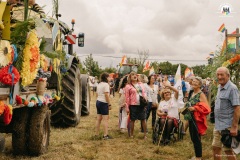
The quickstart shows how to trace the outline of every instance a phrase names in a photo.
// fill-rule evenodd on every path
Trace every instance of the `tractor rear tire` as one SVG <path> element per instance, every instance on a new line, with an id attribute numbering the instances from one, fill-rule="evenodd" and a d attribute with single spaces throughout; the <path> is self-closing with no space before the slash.
<path id="1" fill-rule="evenodd" d="M 47 105 L 43 105 L 43 106 L 35 108 L 33 108 L 30 122 L 29 135 L 29 147 L 28 145 L 29 154 L 37 156 L 47 152 L 48 146 L 49 146 L 50 130 L 50 114 L 51 116 L 50 110 L 49 110 Z"/>
<path id="2" fill-rule="evenodd" d="M 89 80 L 89 76 L 87 74 L 83 74 L 81 75 L 82 83 L 82 110 L 81 114 L 84 116 L 89 115 L 90 113 L 90 89 Z"/>
<path id="3" fill-rule="evenodd" d="M 16 109 L 13 110 L 13 116 L 12 121 L 13 125 L 12 138 L 12 144 L 13 152 L 16 156 L 17 155 L 27 154 L 27 145 L 28 133 L 29 119 L 30 111 L 29 113 L 29 108 L 25 107 L 24 108 L 20 108 Z"/>
<path id="4" fill-rule="evenodd" d="M 66 75 L 64 76 L 63 77 L 61 82 L 62 86 L 62 96 L 63 98 L 53 106 L 51 108 L 51 113 L 52 111 L 51 118 L 51 123 L 53 126 L 60 127 L 73 127 L 79 124 L 80 120 L 82 104 L 81 105 L 82 99 L 82 88 L 81 83 L 80 70 L 77 64 L 72 64 Z"/>

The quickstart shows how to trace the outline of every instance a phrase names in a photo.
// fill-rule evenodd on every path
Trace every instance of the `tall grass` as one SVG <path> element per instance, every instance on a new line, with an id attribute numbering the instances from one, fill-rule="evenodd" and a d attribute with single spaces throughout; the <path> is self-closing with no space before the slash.
<path id="1" fill-rule="evenodd" d="M 118 95 L 111 99 L 112 103 L 112 110 L 110 111 L 109 130 L 109 134 L 115 139 L 107 140 L 93 140 L 96 117 L 96 112 L 95 105 L 96 97 L 92 95 L 91 102 L 91 111 L 89 116 L 81 117 L 80 123 L 77 127 L 64 129 L 55 128 L 51 128 L 50 146 L 47 153 L 38 157 L 20 156 L 12 156 L 11 138 L 11 134 L 6 135 L 6 151 L 0 155 L 0 159 L 14 159 L 49 160 L 93 160 L 97 159 L 102 160 L 138 160 L 136 159 L 145 160 L 187 160 L 194 156 L 193 146 L 188 133 L 184 136 L 184 141 L 178 141 L 167 146 L 158 146 L 153 144 L 151 137 L 152 129 L 148 128 L 148 140 L 143 140 L 143 134 L 139 132 L 140 130 L 140 124 L 138 120 L 135 125 L 135 135 L 134 139 L 129 139 L 127 133 L 120 133 L 118 127 Z M 212 159 L 212 152 L 211 148 L 212 138 L 212 132 L 213 126 L 209 121 L 208 126 L 207 135 L 202 137 L 203 149 L 203 160 Z M 148 126 L 151 126 L 151 116 L 148 122 Z M 101 129 L 103 135 L 103 126 Z M 240 156 L 238 156 L 239 160 Z"/>

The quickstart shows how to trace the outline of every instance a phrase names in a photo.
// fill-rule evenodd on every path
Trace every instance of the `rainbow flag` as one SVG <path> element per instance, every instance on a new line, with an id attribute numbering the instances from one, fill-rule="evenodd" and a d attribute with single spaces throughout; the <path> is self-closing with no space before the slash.
<path id="1" fill-rule="evenodd" d="M 127 63 L 127 59 L 125 54 L 122 58 L 120 65 L 121 66 L 123 65 L 121 64 L 126 64 Z"/>
<path id="2" fill-rule="evenodd" d="M 148 61 L 145 65 L 144 69 L 143 67 L 143 72 L 145 72 L 149 70 L 150 70 L 150 62 Z"/>
<path id="3" fill-rule="evenodd" d="M 226 53 L 226 45 L 227 47 L 228 48 L 228 52 L 235 52 L 236 50 L 236 37 L 228 37 L 228 44 L 227 46 L 226 44 L 226 38 L 224 41 L 222 47 L 221 54 Z M 230 34 L 236 34 L 236 31 L 235 31 Z"/>
<path id="4" fill-rule="evenodd" d="M 193 69 L 191 69 L 191 73 L 190 71 L 191 76 L 194 76 Z"/>
<path id="5" fill-rule="evenodd" d="M 187 68 L 186 67 L 185 72 L 184 74 L 185 78 L 190 77 L 191 71 L 191 69 Z"/>
<path id="6" fill-rule="evenodd" d="M 214 53 L 212 52 L 210 53 L 209 54 L 210 58 L 213 58 L 214 57 Z"/>
<path id="7" fill-rule="evenodd" d="M 225 24 L 223 23 L 218 30 L 218 31 L 223 33 L 226 29 L 225 26 Z"/>
<path id="8" fill-rule="evenodd" d="M 187 78 L 194 75 L 193 71 L 194 70 L 187 67 L 185 70 L 184 75 L 185 78 Z"/>
<path id="9" fill-rule="evenodd" d="M 149 72 L 149 76 L 155 74 L 154 67 L 152 66 Z"/>

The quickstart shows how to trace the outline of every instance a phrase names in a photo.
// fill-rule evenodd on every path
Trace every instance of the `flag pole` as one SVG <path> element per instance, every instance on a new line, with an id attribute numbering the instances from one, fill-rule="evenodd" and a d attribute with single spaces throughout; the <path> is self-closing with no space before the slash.
<path id="1" fill-rule="evenodd" d="M 226 28 L 225 30 L 225 40 L 226 50 L 225 55 L 227 55 L 228 45 L 228 33 Z"/>

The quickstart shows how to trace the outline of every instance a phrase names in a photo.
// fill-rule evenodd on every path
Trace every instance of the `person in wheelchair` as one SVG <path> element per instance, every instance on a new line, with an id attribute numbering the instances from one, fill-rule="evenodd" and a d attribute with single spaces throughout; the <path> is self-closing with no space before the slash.
<path id="1" fill-rule="evenodd" d="M 178 90 L 169 84 L 165 83 L 164 82 L 165 89 L 162 91 L 161 96 L 162 100 L 159 105 L 157 112 L 157 114 L 160 118 L 160 131 L 162 134 L 162 136 L 161 143 L 166 144 L 168 144 L 170 141 L 170 135 L 173 130 L 174 126 L 177 127 L 179 118 L 178 105 L 177 100 L 178 102 Z M 174 94 L 171 93 L 173 92 Z"/>

